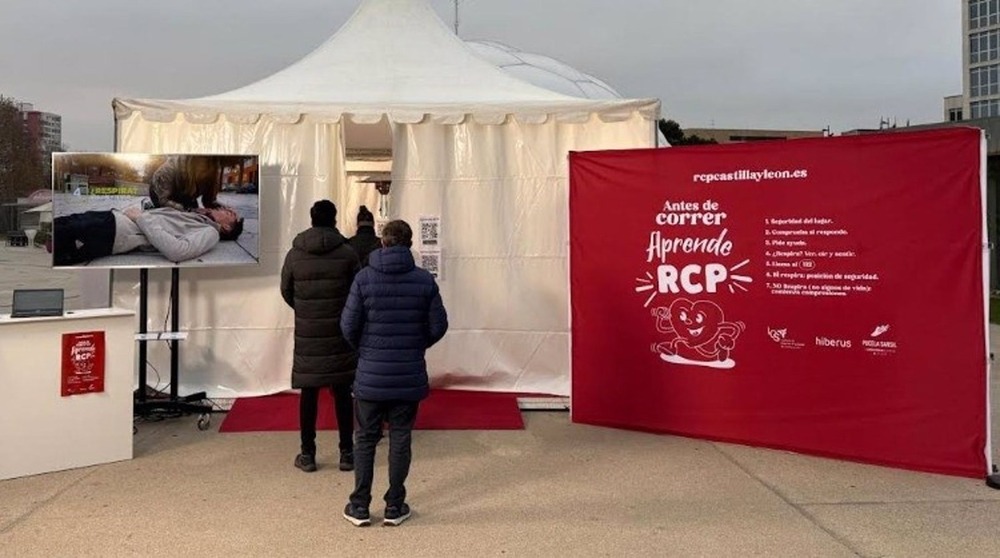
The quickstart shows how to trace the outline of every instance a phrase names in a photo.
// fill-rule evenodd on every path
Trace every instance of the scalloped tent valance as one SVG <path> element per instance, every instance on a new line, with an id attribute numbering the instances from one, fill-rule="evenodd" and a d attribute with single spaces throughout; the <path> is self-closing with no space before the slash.
<path id="1" fill-rule="evenodd" d="M 282 108 L 276 105 L 249 107 L 209 107 L 152 100 L 115 99 L 114 108 L 116 120 L 126 120 L 138 111 L 145 121 L 167 123 L 176 121 L 179 116 L 189 123 L 212 124 L 222 119 L 237 124 L 254 124 L 263 119 L 282 124 L 294 124 L 305 121 L 316 123 L 337 123 L 346 118 L 356 124 L 376 124 L 384 119 L 397 124 L 415 124 L 429 121 L 451 125 L 472 122 L 487 125 L 499 125 L 511 120 L 525 124 L 542 124 L 553 119 L 559 122 L 574 123 L 586 122 L 594 114 L 607 123 L 627 120 L 637 113 L 645 119 L 654 120 L 659 117 L 659 103 L 654 101 L 586 102 L 554 107 L 500 106 L 463 107 L 459 106 L 442 107 L 436 110 L 427 108 L 383 109 L 356 107 L 302 107 Z"/>
<path id="2" fill-rule="evenodd" d="M 483 124 L 502 124 L 511 118 L 520 123 L 543 123 L 553 118 L 562 122 L 586 122 L 594 113 L 609 122 L 631 118 L 636 113 L 651 121 L 659 117 L 659 100 L 592 100 L 568 96 L 527 83 L 508 74 L 480 57 L 439 19 L 426 0 L 365 0 L 346 24 L 336 34 L 311 53 L 290 66 L 245 87 L 209 97 L 182 100 L 114 99 L 115 120 L 124 120 L 139 112 L 146 121 L 173 122 L 180 115 L 190 123 L 213 123 L 223 116 L 230 122 L 250 124 L 265 118 L 278 123 L 316 122 L 336 123 L 346 116 L 355 124 L 372 124 L 386 117 L 392 123 L 411 124 L 428 120 L 453 125 L 471 120 Z"/>

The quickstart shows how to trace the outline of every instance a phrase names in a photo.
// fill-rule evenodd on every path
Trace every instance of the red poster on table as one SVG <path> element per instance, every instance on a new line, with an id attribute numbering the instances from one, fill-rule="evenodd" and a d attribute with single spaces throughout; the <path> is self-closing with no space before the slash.
<path id="1" fill-rule="evenodd" d="M 62 373 L 61 392 L 62 396 L 90 393 L 99 393 L 104 391 L 105 369 L 105 331 L 73 333 L 63 334 L 62 343 Z"/>
<path id="2" fill-rule="evenodd" d="M 576 422 L 688 435 L 940 473 L 980 477 L 988 470 L 987 363 L 984 262 L 984 140 L 979 129 L 958 129 L 665 149 L 571 154 L 572 413 Z"/>

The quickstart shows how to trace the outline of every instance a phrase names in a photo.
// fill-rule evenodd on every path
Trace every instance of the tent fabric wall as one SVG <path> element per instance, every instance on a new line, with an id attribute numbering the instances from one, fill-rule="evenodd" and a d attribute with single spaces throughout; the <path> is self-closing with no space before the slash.
<path id="1" fill-rule="evenodd" d="M 391 214 L 415 225 L 422 214 L 442 217 L 443 275 L 440 282 L 453 325 L 448 337 L 428 354 L 433 384 L 440 386 L 569 395 L 567 245 L 567 156 L 569 151 L 651 146 L 655 123 L 637 113 L 630 119 L 608 123 L 596 116 L 577 124 L 554 121 L 528 125 L 511 118 L 500 124 L 395 124 Z M 315 200 L 328 197 L 344 209 L 338 217 L 349 232 L 355 216 L 347 210 L 372 196 L 368 189 L 351 183 L 345 170 L 341 124 L 308 121 L 285 123 L 262 118 L 250 123 L 233 122 L 222 116 L 209 123 L 192 123 L 179 114 L 172 123 L 147 122 L 138 111 L 118 123 L 118 151 L 169 153 L 259 153 L 261 158 L 260 221 L 261 263 L 258 267 L 185 269 L 181 274 L 180 326 L 189 336 L 181 345 L 181 392 L 206 391 L 210 397 L 253 396 L 288 390 L 293 340 L 293 316 L 278 294 L 280 266 L 294 236 L 309 225 L 308 209 Z M 150 274 L 149 331 L 160 331 L 168 321 L 169 272 L 155 269 Z M 138 272 L 116 270 L 113 291 L 116 306 L 138 307 Z M 150 346 L 149 360 L 158 368 L 163 389 L 169 357 L 165 343 Z"/>
<path id="2" fill-rule="evenodd" d="M 262 118 L 247 124 L 221 117 L 209 123 L 192 123 L 179 114 L 171 123 L 149 122 L 138 113 L 117 122 L 117 151 L 161 153 L 255 153 L 260 155 L 260 265 L 237 268 L 184 268 L 180 274 L 180 325 L 189 337 L 180 343 L 182 393 L 205 390 L 211 398 L 269 394 L 289 388 L 294 316 L 279 295 L 280 268 L 295 235 L 310 225 L 309 208 L 318 199 L 335 197 L 346 181 L 341 125 L 337 123 L 318 123 L 300 119 L 291 123 Z M 169 270 L 150 270 L 148 331 L 162 331 L 168 322 L 170 277 Z M 113 293 L 115 306 L 138 308 L 138 271 L 118 270 L 114 274 Z M 159 388 L 165 387 L 169 354 L 165 343 L 150 345 L 151 379 L 159 378 Z"/>
<path id="3" fill-rule="evenodd" d="M 394 215 L 416 225 L 421 215 L 441 216 L 442 275 L 439 281 L 452 326 L 446 338 L 429 352 L 428 361 L 434 385 L 490 390 L 569 395 L 568 250 L 568 151 L 576 150 L 652 147 L 654 130 L 653 123 L 637 114 L 626 120 L 607 124 L 596 116 L 578 125 L 553 121 L 529 125 L 510 119 L 500 125 L 426 123 L 394 126 L 394 159 L 391 201 Z"/>

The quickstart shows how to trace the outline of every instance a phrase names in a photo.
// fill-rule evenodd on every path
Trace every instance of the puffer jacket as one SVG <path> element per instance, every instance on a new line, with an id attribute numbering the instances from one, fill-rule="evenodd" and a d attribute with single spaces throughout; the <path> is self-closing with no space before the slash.
<path id="1" fill-rule="evenodd" d="M 292 383 L 293 388 L 351 385 L 357 365 L 357 353 L 344 338 L 340 329 L 340 318 L 356 273 L 360 269 L 359 258 L 336 228 L 324 227 L 313 227 L 296 236 L 292 248 L 286 256 L 281 274 L 281 292 L 283 299 L 295 310 L 295 332 Z"/>
<path id="2" fill-rule="evenodd" d="M 445 336 L 448 326 L 447 316 L 436 282 L 430 273 L 416 266 L 410 249 L 405 247 L 388 247 L 370 253 L 369 264 L 355 278 L 341 321 L 341 328 L 347 340 L 359 350 L 359 363 L 354 385 L 354 395 L 359 400 L 382 401 L 417 401 L 426 397 L 429 390 L 425 351 Z"/>
<path id="3" fill-rule="evenodd" d="M 380 247 L 380 241 L 376 234 L 373 226 L 364 225 L 359 227 L 356 234 L 347 241 L 358 255 L 361 261 L 362 266 L 368 265 L 369 257 L 372 252 Z"/>

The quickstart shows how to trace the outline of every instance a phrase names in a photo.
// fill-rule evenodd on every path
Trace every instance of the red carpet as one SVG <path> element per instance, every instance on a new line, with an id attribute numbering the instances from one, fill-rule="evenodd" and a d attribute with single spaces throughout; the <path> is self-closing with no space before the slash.
<path id="1" fill-rule="evenodd" d="M 431 390 L 430 396 L 421 403 L 414 429 L 489 430 L 504 430 L 523 429 L 524 425 L 517 401 L 518 394 L 449 390 Z M 299 431 L 299 395 L 295 393 L 283 393 L 269 396 L 237 399 L 220 426 L 221 432 Z M 332 430 L 336 428 L 336 421 L 333 411 L 332 395 L 324 391 L 320 398 L 317 429 L 322 430 Z"/>

